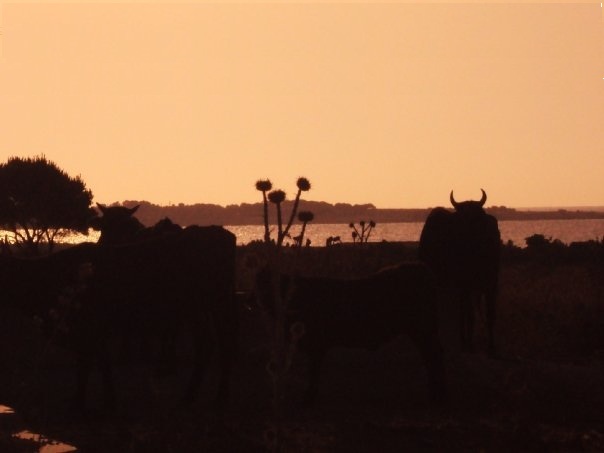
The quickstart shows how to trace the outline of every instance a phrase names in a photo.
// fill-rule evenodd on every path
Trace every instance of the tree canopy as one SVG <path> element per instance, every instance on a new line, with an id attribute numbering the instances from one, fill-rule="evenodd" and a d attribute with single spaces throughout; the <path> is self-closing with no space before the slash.
<path id="1" fill-rule="evenodd" d="M 91 205 L 93 196 L 79 176 L 71 177 L 54 163 L 42 156 L 30 158 L 10 157 L 6 163 L 0 164 L 0 227 L 10 232 L 14 243 L 30 252 L 37 252 L 39 243 L 46 242 L 51 251 L 56 238 L 73 231 L 87 233 L 90 219 L 96 215 Z"/>

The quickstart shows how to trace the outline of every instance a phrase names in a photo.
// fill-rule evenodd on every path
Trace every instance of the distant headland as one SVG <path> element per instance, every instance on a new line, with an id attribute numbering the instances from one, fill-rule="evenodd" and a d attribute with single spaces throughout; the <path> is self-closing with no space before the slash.
<path id="1" fill-rule="evenodd" d="M 246 203 L 224 206 L 200 203 L 191 205 L 182 204 L 162 206 L 145 201 L 126 200 L 121 203 L 112 203 L 130 207 L 140 205 L 136 215 L 144 225 L 152 225 L 162 218 L 166 217 L 183 226 L 195 224 L 204 225 L 212 224 L 223 225 L 259 225 L 263 223 L 262 203 Z M 423 222 L 432 208 L 414 209 L 380 209 L 371 204 L 330 203 L 317 201 L 308 201 L 302 200 L 301 209 L 313 212 L 315 223 L 334 224 L 346 224 L 363 220 L 372 220 L 378 223 Z M 499 220 L 541 220 L 604 219 L 604 210 L 595 208 L 559 209 L 518 209 L 501 206 L 486 207 L 487 212 L 493 215 Z M 293 201 L 286 201 L 283 205 L 284 213 L 290 212 Z"/>

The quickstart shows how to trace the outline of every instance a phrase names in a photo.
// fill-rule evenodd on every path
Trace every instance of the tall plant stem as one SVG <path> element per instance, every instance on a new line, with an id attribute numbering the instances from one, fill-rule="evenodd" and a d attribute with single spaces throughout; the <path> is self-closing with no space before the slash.
<path id="1" fill-rule="evenodd" d="M 263 203 L 264 203 L 263 207 L 264 211 L 264 228 L 265 230 L 264 239 L 267 244 L 270 242 L 269 221 L 268 201 L 266 193 L 266 191 L 262 191 L 263 197 Z"/>
<path id="2" fill-rule="evenodd" d="M 300 189 L 299 189 L 296 195 L 292 209 L 287 226 L 286 225 L 283 235 L 287 235 L 292 224 L 298 208 L 302 190 Z"/>

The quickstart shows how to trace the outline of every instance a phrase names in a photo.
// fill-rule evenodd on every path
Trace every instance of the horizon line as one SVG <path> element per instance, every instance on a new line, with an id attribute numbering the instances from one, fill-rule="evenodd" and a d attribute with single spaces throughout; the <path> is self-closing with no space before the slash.
<path id="1" fill-rule="evenodd" d="M 555 211 L 559 210 L 590 211 L 604 211 L 604 203 L 600 204 L 580 205 L 533 206 L 524 206 L 496 205 L 486 206 L 485 209 L 505 207 L 509 209 L 529 211 Z M 105 205 L 122 204 L 125 202 L 142 202 L 147 203 L 161 207 L 178 207 L 181 203 L 185 206 L 193 206 L 197 204 L 202 204 L 219 206 L 225 208 L 228 206 L 246 204 L 262 204 L 262 201 L 231 203 L 223 204 L 199 201 L 191 203 L 177 202 L 178 203 L 170 202 L 163 204 L 147 200 L 125 199 L 120 201 L 104 202 L 94 202 L 95 206 L 98 203 Z M 302 202 L 326 203 L 334 206 L 337 204 L 347 204 L 353 206 L 372 205 L 378 210 L 401 209 L 431 209 L 442 206 L 443 204 L 431 206 L 419 207 L 380 207 L 370 202 L 362 203 L 342 202 L 344 201 L 331 202 L 320 200 L 299 200 Z M 292 202 L 295 200 L 284 200 L 287 202 Z"/>

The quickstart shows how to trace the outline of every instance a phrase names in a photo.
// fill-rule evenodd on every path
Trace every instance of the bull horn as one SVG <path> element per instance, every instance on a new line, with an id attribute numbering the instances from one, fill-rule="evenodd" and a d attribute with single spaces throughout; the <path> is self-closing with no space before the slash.
<path id="1" fill-rule="evenodd" d="M 139 209 L 140 205 L 137 205 L 129 209 L 130 215 L 134 214 L 138 209 Z"/>
<path id="2" fill-rule="evenodd" d="M 101 212 L 101 213 L 105 214 L 106 212 L 106 208 L 107 210 L 106 206 L 100 203 L 97 203 L 97 206 Z"/>
<path id="3" fill-rule="evenodd" d="M 450 194 L 450 201 L 453 207 L 457 208 L 458 206 L 458 202 L 455 201 L 453 194 L 453 189 Z"/>
<path id="4" fill-rule="evenodd" d="M 481 188 L 482 193 L 482 197 L 480 201 L 479 201 L 481 208 L 485 204 L 487 199 L 487 195 L 485 191 L 482 189 Z"/>

